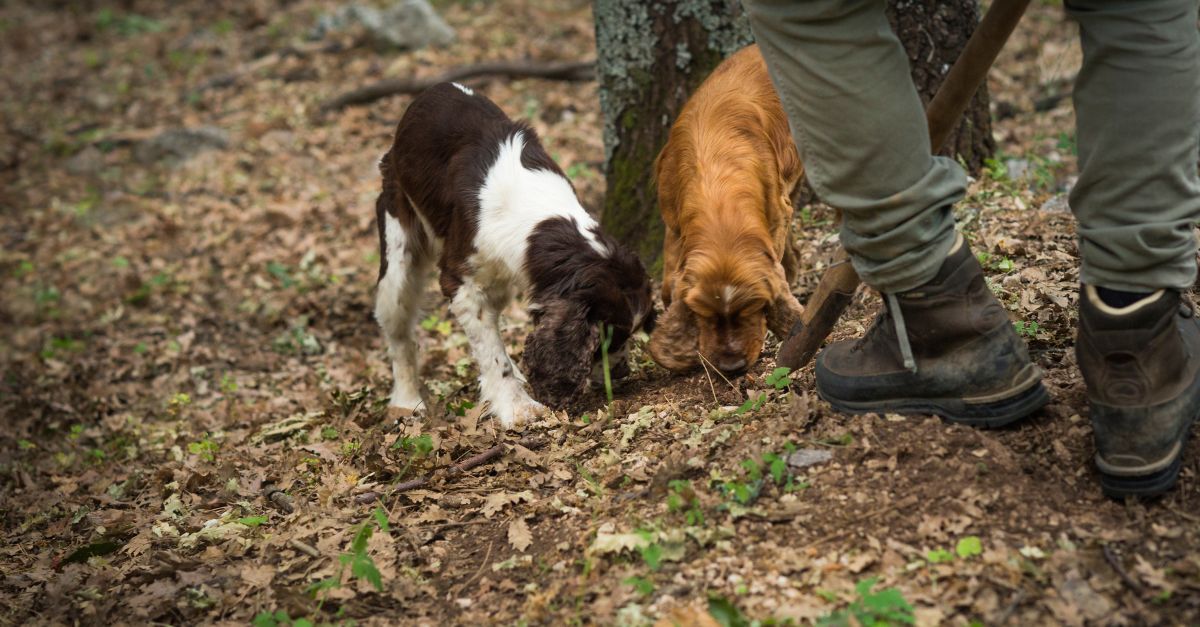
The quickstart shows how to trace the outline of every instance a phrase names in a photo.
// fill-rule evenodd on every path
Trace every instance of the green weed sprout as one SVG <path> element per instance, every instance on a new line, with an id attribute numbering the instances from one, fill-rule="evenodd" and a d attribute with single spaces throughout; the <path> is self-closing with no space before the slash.
<path id="1" fill-rule="evenodd" d="M 613 403 L 613 396 L 611 374 L 608 353 L 613 337 L 613 328 L 601 321 L 599 328 L 601 336 L 601 342 L 600 346 L 602 359 L 602 365 L 604 377 L 604 383 L 607 401 Z"/>

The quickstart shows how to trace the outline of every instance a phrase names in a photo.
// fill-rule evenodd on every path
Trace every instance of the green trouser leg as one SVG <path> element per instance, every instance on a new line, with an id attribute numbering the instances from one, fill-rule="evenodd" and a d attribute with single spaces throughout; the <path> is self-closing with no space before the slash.
<path id="1" fill-rule="evenodd" d="M 1152 291 L 1161 288 L 1190 289 L 1196 278 L 1194 223 L 1200 216 L 1200 183 L 1196 174 L 1200 144 L 1200 33 L 1197 29 L 1197 4 L 1195 0 L 1118 1 L 1112 0 L 1068 0 L 1067 13 L 1079 23 L 1084 55 L 1083 67 L 1076 80 L 1074 94 L 1077 122 L 1080 177 L 1070 195 L 1070 203 L 1077 219 L 1083 282 L 1119 290 Z"/>
<path id="2" fill-rule="evenodd" d="M 907 291 L 932 279 L 956 240 L 951 205 L 965 195 L 966 175 L 954 160 L 932 156 L 922 103 L 911 80 L 907 57 L 885 16 L 883 0 L 743 0 L 750 22 L 784 106 L 809 180 L 820 199 L 844 212 L 841 239 L 864 283 L 887 293 Z"/>

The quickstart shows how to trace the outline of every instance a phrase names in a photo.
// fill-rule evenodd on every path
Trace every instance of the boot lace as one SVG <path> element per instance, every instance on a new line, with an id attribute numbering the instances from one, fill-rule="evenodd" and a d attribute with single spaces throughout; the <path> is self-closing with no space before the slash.
<path id="1" fill-rule="evenodd" d="M 894 294 L 886 293 L 884 295 L 886 305 L 867 332 L 854 343 L 853 350 L 859 351 L 885 328 L 889 320 L 893 326 L 904 367 L 915 375 L 917 368 L 908 336 L 906 326 L 898 300 Z"/>
<path id="2" fill-rule="evenodd" d="M 891 310 L 903 363 L 906 369 L 915 374 L 917 372 L 917 368 L 910 343 L 907 334 L 907 330 L 897 298 L 894 294 L 888 293 L 886 297 L 889 304 L 889 309 Z"/>

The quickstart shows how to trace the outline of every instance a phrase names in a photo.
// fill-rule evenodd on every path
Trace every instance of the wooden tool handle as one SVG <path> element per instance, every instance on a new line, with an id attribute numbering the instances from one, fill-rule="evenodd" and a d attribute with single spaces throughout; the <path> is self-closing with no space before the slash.
<path id="1" fill-rule="evenodd" d="M 986 76 L 989 69 L 1028 6 L 1030 0 L 994 0 L 951 69 L 926 111 L 932 151 L 937 152 L 958 123 L 970 100 Z M 839 261 L 825 271 L 800 320 L 792 328 L 787 339 L 783 341 L 777 356 L 777 365 L 794 370 L 803 367 L 812 359 L 848 306 L 860 281 L 843 250 Z"/>
<path id="2" fill-rule="evenodd" d="M 816 289 L 809 300 L 809 305 L 790 331 L 788 339 L 783 343 L 777 356 L 777 365 L 795 370 L 807 364 L 814 356 L 850 303 L 860 282 L 859 278 L 848 258 L 836 263 L 824 272 Z"/>

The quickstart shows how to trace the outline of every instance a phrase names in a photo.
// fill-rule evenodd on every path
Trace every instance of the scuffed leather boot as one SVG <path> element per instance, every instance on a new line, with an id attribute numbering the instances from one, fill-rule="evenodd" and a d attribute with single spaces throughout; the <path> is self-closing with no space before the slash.
<path id="1" fill-rule="evenodd" d="M 1109 496 L 1119 498 L 1131 495 L 1152 496 L 1168 490 L 1177 479 L 1184 442 L 1200 408 L 1200 327 L 1191 302 L 1175 290 L 1161 290 L 1122 309 L 1108 306 L 1101 300 L 1094 285 L 1081 288 L 1079 330 L 1076 345 L 1077 360 L 1085 381 L 1097 448 L 1095 462 L 1100 472 L 1102 489 Z"/>
<path id="2" fill-rule="evenodd" d="M 862 339 L 833 343 L 818 355 L 815 370 L 818 393 L 838 411 L 849 413 L 886 412 L 913 414 L 936 414 L 952 422 L 985 427 L 1003 426 L 1030 414 L 1045 404 L 1049 397 L 1041 383 L 1041 370 L 1030 361 L 1025 343 L 1018 337 L 1006 312 L 987 287 L 980 265 L 961 237 L 933 280 L 911 291 L 885 295 L 885 307 Z"/>

